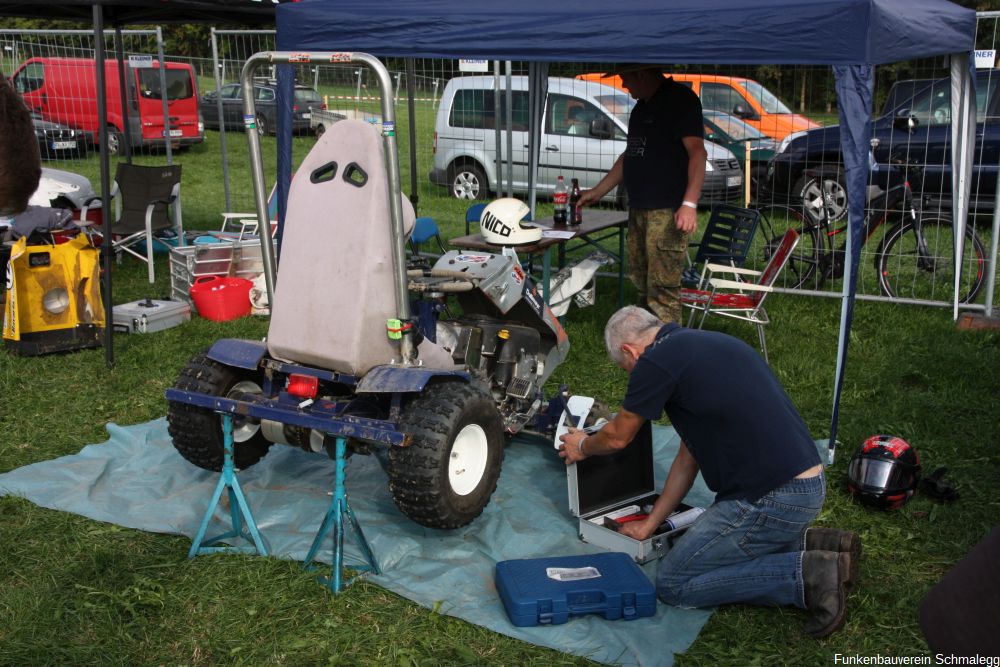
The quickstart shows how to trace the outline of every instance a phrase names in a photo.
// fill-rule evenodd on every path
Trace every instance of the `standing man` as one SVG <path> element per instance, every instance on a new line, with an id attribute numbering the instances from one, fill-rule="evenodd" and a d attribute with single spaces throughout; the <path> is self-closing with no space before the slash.
<path id="1" fill-rule="evenodd" d="M 844 625 L 847 592 L 856 580 L 862 542 L 854 532 L 809 527 L 823 505 L 826 481 L 816 446 L 795 407 L 761 356 L 743 341 L 721 333 L 682 328 L 676 323 L 665 324 L 644 309 L 628 305 L 613 315 L 605 328 L 605 342 L 610 358 L 631 375 L 621 410 L 601 430 L 589 436 L 575 428 L 563 436 L 559 454 L 569 464 L 593 456 L 609 454 L 628 446 L 646 419 L 657 419 L 665 412 L 682 440 L 662 491 L 646 519 L 624 525 L 620 532 L 639 540 L 649 538 L 685 497 L 700 469 L 707 486 L 717 494 L 714 502 L 674 544 L 658 565 L 657 596 L 667 604 L 697 608 L 729 603 L 796 606 L 813 612 L 804 629 L 815 638 L 827 636 Z"/>
<path id="2" fill-rule="evenodd" d="M 690 88 L 663 77 L 658 67 L 640 64 L 623 66 L 611 74 L 619 74 L 624 87 L 637 102 L 630 115 L 626 149 L 606 175 L 594 188 L 583 193 L 580 205 L 595 204 L 613 188 L 625 183 L 629 207 L 628 238 L 628 267 L 630 278 L 639 292 L 640 305 L 647 305 L 664 322 L 679 322 L 681 317 L 680 282 L 685 264 L 688 238 L 697 229 L 697 205 L 704 180 L 707 154 L 704 144 L 702 108 L 698 97 Z"/>

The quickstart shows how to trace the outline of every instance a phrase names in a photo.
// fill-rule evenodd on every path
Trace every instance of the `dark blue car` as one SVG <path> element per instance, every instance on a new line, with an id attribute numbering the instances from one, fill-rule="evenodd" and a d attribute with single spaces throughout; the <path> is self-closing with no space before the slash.
<path id="1" fill-rule="evenodd" d="M 913 96 L 893 102 L 894 108 L 873 121 L 873 153 L 876 163 L 888 163 L 890 156 L 903 156 L 909 161 L 925 165 L 925 174 L 921 196 L 926 206 L 947 206 L 951 198 L 951 159 L 950 155 L 951 85 L 949 79 L 939 79 L 914 88 Z M 804 204 L 811 215 L 819 217 L 824 200 L 830 217 L 836 221 L 847 214 L 847 200 L 840 147 L 839 126 L 830 126 L 791 135 L 785 140 L 768 166 L 767 183 L 777 201 L 785 198 L 793 205 Z M 974 151 L 970 211 L 984 213 L 992 211 L 996 194 L 998 165 L 1000 161 L 1000 97 L 996 93 L 1000 75 L 996 70 L 977 71 L 975 83 L 977 113 L 976 142 Z M 803 174 L 806 169 L 821 170 L 822 183 Z M 907 118 L 915 120 L 915 125 L 906 122 Z"/>

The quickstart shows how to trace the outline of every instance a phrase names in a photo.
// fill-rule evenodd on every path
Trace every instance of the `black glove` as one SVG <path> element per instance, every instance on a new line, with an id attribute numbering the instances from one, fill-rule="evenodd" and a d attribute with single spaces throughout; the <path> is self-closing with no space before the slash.
<path id="1" fill-rule="evenodd" d="M 943 480 L 943 478 L 947 472 L 947 467 L 939 467 L 928 476 L 922 479 L 920 485 L 921 491 L 933 499 L 944 502 L 954 502 L 959 496 L 958 492 L 952 484 Z"/>

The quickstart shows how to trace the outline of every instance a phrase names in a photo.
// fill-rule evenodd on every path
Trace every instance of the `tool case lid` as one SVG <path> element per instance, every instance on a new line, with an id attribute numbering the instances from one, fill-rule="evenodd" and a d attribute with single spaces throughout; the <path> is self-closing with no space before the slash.
<path id="1" fill-rule="evenodd" d="M 613 455 L 590 457 L 567 467 L 570 511 L 577 516 L 584 516 L 612 509 L 655 493 L 653 465 L 652 424 L 647 420 L 629 445 Z"/>

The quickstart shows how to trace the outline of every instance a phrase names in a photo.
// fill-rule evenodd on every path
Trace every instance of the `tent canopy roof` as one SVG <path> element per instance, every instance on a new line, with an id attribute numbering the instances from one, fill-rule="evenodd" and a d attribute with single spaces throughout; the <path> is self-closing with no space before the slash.
<path id="1" fill-rule="evenodd" d="M 79 21 L 93 24 L 93 5 L 101 5 L 105 22 L 110 25 L 179 23 L 204 22 L 211 23 L 257 25 L 274 23 L 275 4 L 290 0 L 0 0 L 0 16 Z"/>
<path id="2" fill-rule="evenodd" d="M 533 0 L 506 0 L 500 3 L 445 0 L 397 0 L 387 5 L 372 5 L 369 0 L 305 0 L 277 8 L 278 50 L 367 51 L 381 56 L 530 61 L 690 63 L 719 64 L 822 64 L 845 65 L 880 64 L 974 49 L 976 13 L 945 0 L 682 0 L 626 0 L 610 3 L 605 0 L 576 0 L 571 3 L 546 4 Z"/>

